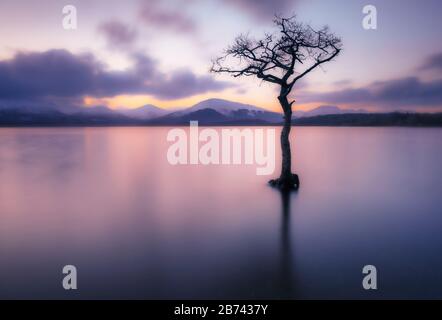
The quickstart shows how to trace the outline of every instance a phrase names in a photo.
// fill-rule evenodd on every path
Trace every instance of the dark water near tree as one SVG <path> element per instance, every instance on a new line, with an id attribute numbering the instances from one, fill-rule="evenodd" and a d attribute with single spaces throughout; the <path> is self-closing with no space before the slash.
<path id="1" fill-rule="evenodd" d="M 0 129 L 0 298 L 442 298 L 442 129 L 384 128 L 294 128 L 292 139 L 294 169 L 301 177 L 301 189 L 296 193 L 285 196 L 267 186 L 268 176 L 256 176 L 254 166 L 170 166 L 166 159 L 168 128 L 70 128 Z M 78 291 L 66 291 L 61 287 L 63 265 L 74 264 L 78 270 Z M 369 264 L 378 268 L 378 290 L 369 292 L 362 289 L 362 267 Z"/>

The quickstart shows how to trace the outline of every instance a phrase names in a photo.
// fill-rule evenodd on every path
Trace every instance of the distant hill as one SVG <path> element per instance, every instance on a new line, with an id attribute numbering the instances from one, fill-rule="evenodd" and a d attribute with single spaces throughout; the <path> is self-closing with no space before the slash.
<path id="1" fill-rule="evenodd" d="M 148 105 L 135 109 L 120 109 L 114 110 L 103 106 L 85 107 L 59 108 L 55 106 L 32 105 L 7 107 L 0 105 L 0 126 L 141 126 L 158 126 L 189 125 L 189 121 L 198 121 L 200 125 L 250 125 L 280 125 L 283 119 L 282 114 L 254 106 L 220 99 L 209 99 L 187 108 L 175 109 L 163 109 L 153 105 Z M 341 109 L 335 106 L 322 106 L 308 111 L 295 111 L 292 123 L 296 126 L 442 126 L 442 113 L 429 114 L 417 113 L 370 113 L 364 110 L 355 110 Z"/>
<path id="2" fill-rule="evenodd" d="M 177 112 L 177 114 L 182 113 L 189 113 L 205 109 L 212 109 L 222 114 L 227 116 L 236 111 L 240 110 L 244 110 L 250 112 L 257 112 L 268 111 L 268 110 L 258 107 L 252 105 L 239 103 L 227 100 L 221 99 L 209 99 L 200 102 L 184 110 Z"/>
<path id="3" fill-rule="evenodd" d="M 324 105 L 326 106 L 320 106 L 311 110 L 307 111 L 296 111 L 296 109 L 293 113 L 293 117 L 295 118 L 306 117 L 311 117 L 323 115 L 340 114 L 348 114 L 357 113 L 361 114 L 364 113 L 368 113 L 368 111 L 361 109 L 342 109 L 336 106 L 330 106 Z"/>
<path id="4" fill-rule="evenodd" d="M 141 107 L 133 109 L 120 109 L 116 111 L 121 114 L 130 118 L 137 119 L 145 120 L 157 118 L 165 115 L 169 113 L 170 111 L 163 109 L 153 105 L 146 105 Z"/>
<path id="5" fill-rule="evenodd" d="M 88 112 L 66 113 L 54 109 L 36 113 L 24 112 L 23 110 L 5 109 L 0 109 L 0 126 L 91 126 L 134 125 L 138 124 L 133 119 L 114 113 L 92 113 Z"/>
<path id="6" fill-rule="evenodd" d="M 324 115 L 294 119 L 291 123 L 296 126 L 405 126 L 428 127 L 438 127 L 442 126 L 442 113 L 404 113 L 395 112 L 391 113 L 379 113 L 347 114 L 342 114 Z"/>
<path id="7" fill-rule="evenodd" d="M 249 123 L 253 122 L 260 123 L 278 123 L 282 121 L 282 114 L 269 111 L 265 109 L 250 105 L 238 103 L 220 99 L 210 99 L 201 102 L 191 107 L 170 113 L 163 117 L 152 119 L 152 122 L 156 124 L 172 124 L 187 123 L 192 120 L 214 124 L 221 124 L 227 122 L 231 123 L 235 122 L 239 123 L 244 122 Z"/>

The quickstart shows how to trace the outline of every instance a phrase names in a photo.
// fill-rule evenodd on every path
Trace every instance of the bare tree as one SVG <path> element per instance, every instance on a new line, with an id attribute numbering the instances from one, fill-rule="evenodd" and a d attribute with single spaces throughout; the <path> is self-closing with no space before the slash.
<path id="1" fill-rule="evenodd" d="M 264 39 L 257 40 L 245 35 L 238 36 L 232 45 L 227 48 L 224 55 L 213 61 L 211 71 L 217 73 L 225 73 L 230 74 L 234 77 L 247 76 L 253 76 L 276 85 L 280 87 L 278 99 L 284 114 L 284 123 L 281 135 L 282 161 L 282 169 L 279 179 L 271 180 L 271 184 L 282 189 L 288 189 L 299 188 L 299 177 L 291 172 L 291 154 L 289 138 L 291 129 L 292 113 L 292 106 L 295 100 L 289 101 L 294 86 L 299 80 L 318 67 L 334 58 L 340 53 L 342 46 L 342 41 L 325 27 L 319 30 L 315 30 L 311 26 L 298 22 L 295 17 L 287 18 L 275 16 L 274 23 L 279 32 L 265 34 Z"/>

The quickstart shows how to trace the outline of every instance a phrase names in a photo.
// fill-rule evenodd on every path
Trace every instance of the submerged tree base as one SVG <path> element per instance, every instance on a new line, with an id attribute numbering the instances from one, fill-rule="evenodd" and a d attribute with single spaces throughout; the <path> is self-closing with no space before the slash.
<path id="1" fill-rule="evenodd" d="M 299 188 L 300 184 L 299 178 L 297 174 L 291 174 L 290 176 L 286 177 L 281 177 L 277 179 L 273 179 L 269 181 L 269 184 L 273 187 L 277 188 L 281 190 L 296 190 Z"/>

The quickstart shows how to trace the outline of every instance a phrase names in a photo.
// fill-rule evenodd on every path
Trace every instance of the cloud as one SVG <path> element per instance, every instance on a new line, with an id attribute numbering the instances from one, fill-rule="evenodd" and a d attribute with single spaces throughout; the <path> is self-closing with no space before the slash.
<path id="1" fill-rule="evenodd" d="M 429 70 L 442 71 L 442 53 L 437 53 L 428 57 L 421 66 L 420 69 L 421 70 Z"/>
<path id="2" fill-rule="evenodd" d="M 167 76 L 163 76 L 158 82 L 155 82 L 151 85 L 151 89 L 158 98 L 175 99 L 183 97 L 211 91 L 220 91 L 226 88 L 226 83 L 224 82 L 215 81 L 209 76 L 197 76 L 188 70 L 179 70 Z"/>
<path id="3" fill-rule="evenodd" d="M 197 28 L 194 20 L 183 11 L 183 7 L 189 3 L 189 0 L 186 1 L 182 0 L 178 3 L 177 8 L 167 8 L 163 6 L 159 0 L 151 0 L 149 1 L 143 2 L 140 12 L 140 18 L 146 25 L 163 30 L 167 30 L 175 32 L 186 33 L 195 33 Z"/>
<path id="4" fill-rule="evenodd" d="M 149 57 L 141 54 L 133 54 L 134 67 L 124 71 L 110 71 L 91 54 L 75 55 L 66 50 L 50 50 L 45 52 L 17 53 L 13 59 L 0 61 L 0 99 L 35 99 L 48 97 L 61 98 L 72 98 L 88 96 L 99 97 L 110 97 L 122 94 L 146 94 L 162 99 L 172 99 L 181 98 L 213 91 L 220 91 L 232 86 L 230 83 L 215 80 L 209 76 L 199 76 L 188 70 L 179 70 L 166 74 L 160 71 L 155 61 Z"/>
<path id="5" fill-rule="evenodd" d="M 379 81 L 362 88 L 354 88 L 331 92 L 323 93 L 305 92 L 298 97 L 301 102 L 324 102 L 332 104 L 360 104 L 375 107 L 394 108 L 396 109 L 408 107 L 442 107 L 442 80 L 436 80 L 424 82 L 415 76 L 387 81 Z"/>
<path id="6" fill-rule="evenodd" d="M 294 6 L 299 0 L 220 0 L 223 2 L 230 5 L 233 5 L 258 19 L 266 19 L 273 18 L 275 14 L 283 14 L 287 15 L 287 12 L 292 13 Z"/>
<path id="7" fill-rule="evenodd" d="M 304 103 L 317 102 L 335 104 L 351 104 L 360 105 L 377 108 L 392 109 L 428 107 L 442 108 L 442 79 L 436 79 L 424 81 L 418 77 L 411 76 L 390 80 L 380 81 L 374 82 L 366 86 L 357 88 L 347 87 L 342 88 L 344 86 L 351 85 L 353 81 L 341 81 L 333 83 L 342 89 L 330 92 L 325 92 L 301 91 L 297 96 L 297 100 Z M 418 69 L 422 71 L 429 70 L 439 71 L 442 70 L 442 53 L 438 53 L 430 56 L 425 59 Z"/>
<path id="8" fill-rule="evenodd" d="M 132 47 L 138 35 L 136 31 L 120 21 L 113 20 L 109 21 L 103 23 L 99 25 L 98 30 L 100 33 L 104 35 L 108 43 L 111 47 L 128 48 Z"/>
<path id="9" fill-rule="evenodd" d="M 344 80 L 340 80 L 333 82 L 333 85 L 342 87 L 344 86 L 348 86 L 352 84 L 352 80 L 348 79 L 342 79 Z"/>

